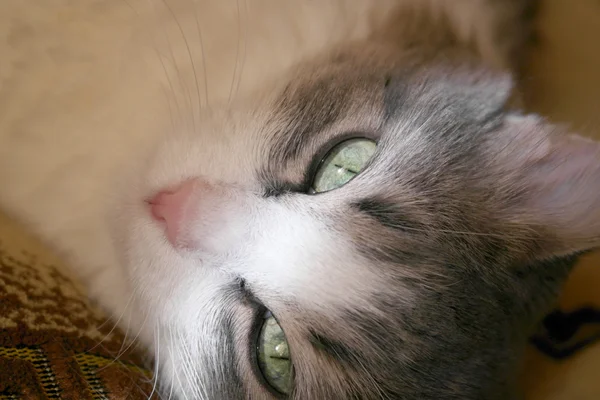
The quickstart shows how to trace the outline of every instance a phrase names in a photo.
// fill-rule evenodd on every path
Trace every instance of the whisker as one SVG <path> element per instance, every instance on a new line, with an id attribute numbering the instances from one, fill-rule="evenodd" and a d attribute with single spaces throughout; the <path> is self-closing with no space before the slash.
<path id="1" fill-rule="evenodd" d="M 158 375 L 159 377 L 160 357 L 160 328 L 158 323 L 155 324 L 155 329 L 153 330 L 155 346 L 155 350 L 154 373 L 154 382 L 152 390 L 149 396 L 148 395 L 148 400 L 150 400 L 156 391 L 157 385 L 159 380 Z M 158 330 L 158 334 L 156 333 Z"/>
<path id="2" fill-rule="evenodd" d="M 141 332 L 145 326 L 148 318 L 148 313 L 146 313 L 146 316 L 140 327 L 137 334 L 136 335 L 130 342 L 124 350 L 123 348 L 123 344 L 124 346 L 126 338 L 122 344 L 121 348 L 115 357 L 113 361 L 112 361 L 106 365 L 98 369 L 98 371 L 101 371 L 105 369 L 111 365 L 115 362 L 117 362 L 119 358 L 133 346 L 137 340 Z"/>
<path id="3" fill-rule="evenodd" d="M 163 58 L 163 56 L 159 50 L 159 47 L 155 38 L 151 39 L 153 51 L 161 65 L 163 71 L 168 83 L 170 90 L 171 90 L 174 106 L 177 110 L 181 110 L 181 109 L 176 93 L 173 82 L 167 67 Z M 169 115 L 171 120 L 171 124 L 174 130 L 175 129 L 174 116 L 173 108 L 166 89 L 163 89 L 167 102 L 169 109 Z M 156 13 L 156 6 L 152 0 L 147 0 Z M 163 35 L 169 44 L 169 48 L 171 48 L 170 43 L 167 36 L 167 33 L 163 31 Z M 178 113 L 177 120 L 183 120 L 182 115 Z M 174 64 L 175 62 L 174 55 L 172 54 Z"/>
<path id="4" fill-rule="evenodd" d="M 173 372 L 181 390 L 185 399 L 189 400 L 187 396 L 185 388 L 182 383 L 179 377 L 179 375 Z M 172 326 L 169 325 L 169 333 L 171 348 L 175 342 L 174 343 L 173 336 L 173 331 Z M 172 371 L 175 371 L 175 358 L 171 356 L 172 366 Z M 183 372 L 189 382 L 189 377 L 187 376 L 187 372 L 185 367 L 184 366 L 183 371 Z M 179 346 L 177 346 L 177 353 L 181 356 L 179 348 Z M 171 350 L 173 350 L 172 347 Z M 173 353 L 173 351 L 170 352 Z"/>
<path id="5" fill-rule="evenodd" d="M 169 392 L 168 397 L 169 400 L 172 398 L 174 385 L 173 383 L 174 381 L 175 369 L 173 368 L 171 368 L 171 376 Z"/>
<path id="6" fill-rule="evenodd" d="M 200 93 L 195 64 L 193 58 L 189 44 L 183 29 L 179 20 L 169 5 L 167 0 L 163 0 L 163 4 L 164 3 L 176 24 L 181 35 L 187 50 L 188 57 L 192 67 L 195 83 L 197 95 L 198 103 L 198 108 L 200 108 Z M 196 129 L 196 123 L 194 113 L 192 113 L 192 122 L 195 131 Z M 192 102 L 191 95 L 188 90 L 189 101 L 190 108 L 194 109 Z M 173 57 L 174 64 L 176 63 L 174 55 Z"/>
<path id="7" fill-rule="evenodd" d="M 157 56 L 162 66 L 164 72 L 170 87 L 171 91 L 174 95 L 175 108 L 180 109 L 176 99 L 175 92 L 174 88 L 165 64 L 163 60 L 161 55 L 156 51 Z M 167 99 L 169 110 L 172 128 L 176 131 L 176 125 L 175 125 L 173 113 L 167 90 L 163 89 L 164 92 Z M 181 120 L 181 116 L 179 116 L 178 120 Z"/>
<path id="8" fill-rule="evenodd" d="M 129 299 L 126 304 L 121 315 L 114 324 L 110 331 L 107 334 L 104 339 L 103 339 L 98 343 L 102 343 L 106 338 L 108 336 L 112 333 L 122 318 L 125 313 L 126 310 L 134 295 L 130 295 Z M 102 323 L 96 327 L 97 330 L 101 330 L 107 323 L 114 321 L 113 317 L 115 316 L 115 313 L 113 312 L 110 317 L 106 318 L 103 323 Z"/>
<path id="9" fill-rule="evenodd" d="M 115 330 L 118 326 L 121 320 L 125 314 L 133 298 L 133 294 L 131 294 L 124 308 L 123 307 L 123 311 L 119 317 L 116 322 L 114 322 L 113 326 L 110 331 L 106 334 L 104 338 L 91 348 L 87 350 L 89 351 L 93 351 L 95 349 L 109 337 Z M 106 323 L 112 319 L 112 316 L 111 318 L 107 318 L 107 320 L 102 324 L 95 329 L 101 329 Z M 125 332 L 125 337 L 126 339 L 127 335 L 128 328 Z M 128 326 L 129 328 L 129 323 Z"/>
<path id="10" fill-rule="evenodd" d="M 80 371 L 76 366 L 70 363 L 67 363 L 72 372 L 82 378 L 82 380 L 87 381 L 87 379 Z M 105 398 L 106 393 L 95 390 L 90 387 L 90 389 L 94 395 L 96 395 L 100 398 Z M 65 352 L 70 353 L 71 351 L 67 349 L 63 343 L 57 338 L 54 338 L 55 342 L 58 343 Z M 130 380 L 133 385 L 142 392 L 144 391 L 136 381 L 130 376 Z M 127 366 L 119 360 L 118 362 L 125 368 L 127 368 Z M 101 371 L 101 367 L 94 372 L 96 373 Z M 109 353 L 107 349 L 102 348 Z M 83 352 L 86 353 L 88 352 Z"/>
<path id="11" fill-rule="evenodd" d="M 239 0 L 236 1 L 237 9 L 237 23 L 238 31 L 236 49 L 236 57 L 234 65 L 233 75 L 229 92 L 228 103 L 230 103 L 232 99 L 233 92 L 236 82 L 238 68 L 239 60 L 240 49 L 241 33 L 241 24 L 240 5 Z"/>
<path id="12" fill-rule="evenodd" d="M 187 103 L 189 107 L 192 107 L 192 103 L 191 94 L 188 87 L 185 83 L 177 62 L 174 51 L 174 47 L 165 28 L 162 33 L 167 44 L 168 52 L 172 61 L 170 64 L 176 72 L 176 76 L 181 90 L 180 93 L 188 99 L 182 99 L 183 104 Z M 174 86 L 162 57 L 162 54 L 157 50 L 159 58 L 166 76 L 176 104 L 177 108 L 181 110 L 185 109 L 177 99 L 177 95 L 178 91 L 174 90 Z M 173 12 L 165 0 L 161 0 L 161 2 L 169 11 L 176 23 L 179 25 L 179 21 L 175 17 Z M 178 120 L 181 121 L 185 121 L 185 118 L 180 112 Z M 152 4 L 155 4 L 151 0 L 147 0 Z M 154 10 L 156 12 L 156 6 L 153 6 Z"/>
<path id="13" fill-rule="evenodd" d="M 204 45 L 203 36 L 201 31 L 200 24 L 198 19 L 198 15 L 195 8 L 195 15 L 196 28 L 198 36 L 201 53 L 201 59 L 203 71 L 205 99 L 206 107 L 209 107 L 208 86 L 207 70 L 206 65 L 206 61 Z"/>
<path id="14" fill-rule="evenodd" d="M 247 0 L 244 0 L 244 9 L 245 19 L 243 39 L 243 50 L 241 58 L 241 63 L 236 86 L 234 97 L 238 95 L 242 79 L 242 77 L 246 61 L 248 33 L 248 25 L 250 22 Z"/>
<path id="15" fill-rule="evenodd" d="M 192 357 L 191 352 L 189 347 L 183 347 L 184 356 L 184 365 L 190 372 L 192 376 L 192 380 L 193 388 L 194 392 L 199 394 L 204 393 L 203 397 L 207 397 L 206 392 L 206 387 L 204 386 L 204 382 L 198 375 L 198 374 L 193 367 L 193 362 L 194 358 Z M 180 332 L 178 339 L 183 343 L 187 343 Z"/>

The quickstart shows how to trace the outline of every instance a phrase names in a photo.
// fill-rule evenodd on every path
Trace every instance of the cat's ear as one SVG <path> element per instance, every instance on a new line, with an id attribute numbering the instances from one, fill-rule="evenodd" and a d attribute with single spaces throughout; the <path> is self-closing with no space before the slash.
<path id="1" fill-rule="evenodd" d="M 501 133 L 494 138 L 488 156 L 493 165 L 493 170 L 500 171 L 496 185 L 502 198 L 507 216 L 520 226 L 526 226 L 538 235 L 540 257 L 559 256 L 600 247 L 600 143 L 584 137 L 568 133 L 565 129 L 549 124 L 534 116 L 512 116 L 507 118 Z"/>
<path id="2" fill-rule="evenodd" d="M 416 108 L 421 109 L 431 109 L 439 106 L 440 110 L 432 110 L 432 112 L 444 112 L 444 109 L 451 109 L 455 117 L 465 118 L 478 123 L 485 122 L 492 116 L 496 116 L 510 104 L 516 94 L 514 90 L 514 81 L 510 74 L 489 69 L 473 68 L 466 67 L 456 68 L 437 66 L 416 75 L 410 85 L 418 91 Z"/>
<path id="3" fill-rule="evenodd" d="M 482 121 L 487 120 L 490 115 L 496 114 L 508 104 L 513 94 L 514 82 L 511 76 L 506 73 L 482 69 L 470 70 L 467 69 L 455 71 L 446 78 L 439 81 L 443 83 L 445 92 L 449 94 L 451 103 L 464 109 L 470 117 Z"/>

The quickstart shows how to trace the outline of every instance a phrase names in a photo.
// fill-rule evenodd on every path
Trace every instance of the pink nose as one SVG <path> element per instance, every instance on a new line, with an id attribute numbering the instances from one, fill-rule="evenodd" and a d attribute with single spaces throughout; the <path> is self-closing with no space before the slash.
<path id="1" fill-rule="evenodd" d="M 195 194 L 204 186 L 209 186 L 208 184 L 195 180 L 188 180 L 171 190 L 161 191 L 148 201 L 151 213 L 155 220 L 164 223 L 166 236 L 170 243 L 177 247 L 186 246 L 185 233 L 186 221 L 196 219 L 197 209 L 194 205 Z"/>

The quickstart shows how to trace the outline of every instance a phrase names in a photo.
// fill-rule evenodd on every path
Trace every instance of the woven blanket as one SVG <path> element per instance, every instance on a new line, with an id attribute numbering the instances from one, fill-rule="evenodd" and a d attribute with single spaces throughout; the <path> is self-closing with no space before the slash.
<path id="1" fill-rule="evenodd" d="M 147 399 L 153 388 L 151 372 L 143 368 L 139 356 L 125 342 L 123 333 L 115 329 L 102 312 L 87 301 L 83 291 L 55 256 L 34 240 L 26 235 L 4 216 L 0 215 L 0 399 L 29 399 L 33 400 L 52 399 L 80 400 L 95 399 Z"/>

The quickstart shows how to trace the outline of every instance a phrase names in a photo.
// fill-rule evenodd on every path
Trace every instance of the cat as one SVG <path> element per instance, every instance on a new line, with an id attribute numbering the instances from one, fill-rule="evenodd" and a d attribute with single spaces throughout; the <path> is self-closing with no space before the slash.
<path id="1" fill-rule="evenodd" d="M 517 399 L 517 377 L 527 337 L 554 300 L 576 256 L 600 244 L 600 145 L 520 109 L 517 83 L 531 28 L 528 18 L 531 0 L 357 0 L 319 1 L 101 0 L 34 2 L 3 0 L 0 9 L 0 206 L 60 252 L 97 302 L 153 356 L 158 391 L 167 399 Z M 266 346 L 279 354 L 273 365 L 265 365 Z M 272 349 L 265 331 L 285 337 Z"/>

